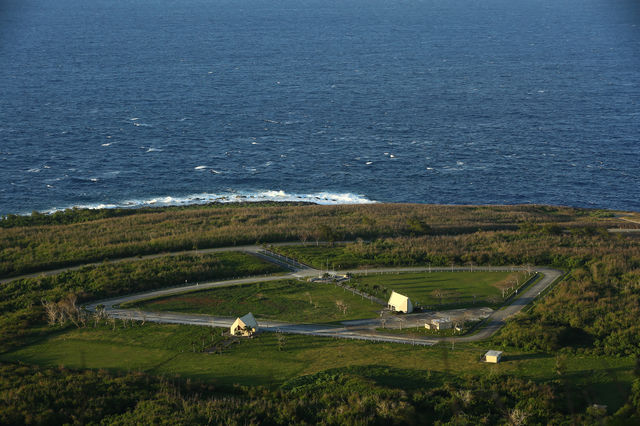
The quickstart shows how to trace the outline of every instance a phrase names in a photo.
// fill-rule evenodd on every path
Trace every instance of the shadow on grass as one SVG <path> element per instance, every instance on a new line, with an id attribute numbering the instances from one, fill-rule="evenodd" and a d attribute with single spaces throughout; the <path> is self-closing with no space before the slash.
<path id="1" fill-rule="evenodd" d="M 564 375 L 560 379 L 567 395 L 567 404 L 575 406 L 584 406 L 594 404 L 603 404 L 608 406 L 609 413 L 614 412 L 624 404 L 629 394 L 632 385 L 630 380 L 621 379 L 618 373 L 629 369 L 626 367 L 613 367 L 598 371 L 590 370 L 584 370 Z M 578 383 L 588 381 L 579 386 Z"/>
<path id="2" fill-rule="evenodd" d="M 42 343 L 66 333 L 70 330 L 74 330 L 78 328 L 69 324 L 62 327 L 59 326 L 53 327 L 42 326 L 36 333 L 26 336 L 19 340 L 16 340 L 15 344 L 11 345 L 0 352 L 0 356 L 10 354 L 26 347 Z"/>
<path id="3" fill-rule="evenodd" d="M 517 361 L 535 359 L 552 358 L 552 355 L 545 353 L 529 353 L 531 354 L 508 355 L 501 357 L 501 363 L 507 363 L 511 361 Z"/>
<path id="4" fill-rule="evenodd" d="M 391 368 L 393 367 L 372 365 L 368 366 L 346 367 L 346 372 L 354 374 L 371 379 L 379 386 L 394 388 L 402 388 L 406 390 L 412 390 L 424 388 L 428 384 L 432 386 L 441 386 L 446 382 L 451 380 L 451 376 L 447 377 L 446 373 L 429 371 L 422 371 L 410 369 Z"/>
<path id="5" fill-rule="evenodd" d="M 160 362 L 146 368 L 143 371 L 147 373 L 156 373 L 159 368 L 169 363 L 179 356 L 181 354 L 178 352 L 161 361 Z"/>
<path id="6" fill-rule="evenodd" d="M 296 377 L 286 382 L 282 385 L 282 389 L 286 390 L 322 388 L 326 383 L 335 382 L 337 377 L 356 377 L 371 380 L 375 385 L 390 388 L 401 388 L 405 390 L 415 390 L 425 388 L 425 386 L 442 386 L 443 384 L 451 381 L 451 377 L 442 372 L 418 371 L 411 369 L 403 369 L 377 365 L 366 365 L 364 366 L 354 366 L 331 369 L 308 375 Z"/>

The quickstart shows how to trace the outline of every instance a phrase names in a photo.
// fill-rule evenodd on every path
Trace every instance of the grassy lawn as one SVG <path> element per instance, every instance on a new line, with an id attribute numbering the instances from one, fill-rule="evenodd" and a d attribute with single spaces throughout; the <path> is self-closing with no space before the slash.
<path id="1" fill-rule="evenodd" d="M 18 361 L 48 366 L 63 365 L 67 367 L 144 371 L 156 374 L 185 377 L 223 385 L 233 384 L 279 386 L 298 377 L 333 369 L 352 369 L 384 385 L 408 388 L 421 386 L 434 380 L 448 382 L 467 375 L 510 375 L 538 381 L 560 380 L 579 397 L 587 397 L 594 402 L 605 404 L 614 409 L 620 406 L 630 387 L 634 360 L 630 358 L 608 358 L 570 355 L 564 360 L 565 368 L 560 377 L 556 371 L 556 356 L 542 353 L 529 353 L 506 349 L 503 363 L 492 365 L 479 362 L 481 355 L 490 347 L 486 344 L 457 344 L 453 350 L 447 343 L 432 347 L 364 342 L 294 335 L 287 335 L 283 350 L 278 349 L 277 335 L 263 332 L 253 339 L 244 339 L 219 354 L 200 353 L 202 345 L 206 347 L 218 341 L 220 329 L 179 325 L 135 324 L 124 329 L 118 320 L 116 331 L 105 325 L 96 328 L 72 329 L 55 334 L 37 343 L 0 356 L 3 361 Z"/>
<path id="2" fill-rule="evenodd" d="M 516 282 L 522 283 L 526 277 L 526 273 L 522 272 L 511 273 L 507 272 L 483 272 L 431 272 L 391 274 L 359 275 L 353 281 L 354 286 L 382 298 L 388 298 L 392 290 L 408 296 L 413 303 L 434 309 L 489 306 L 496 307 L 502 303 L 502 289 L 514 286 Z"/>
<path id="3" fill-rule="evenodd" d="M 277 281 L 216 288 L 204 291 L 140 302 L 132 306 L 143 310 L 199 313 L 224 316 L 241 316 L 251 311 L 257 318 L 274 319 L 295 322 L 330 322 L 346 320 L 372 318 L 377 316 L 381 306 L 347 292 L 331 284 L 321 284 L 290 280 Z M 344 313 L 340 306 L 340 302 L 347 309 Z"/>
<path id="4" fill-rule="evenodd" d="M 383 263 L 372 261 L 363 263 L 363 259 L 359 258 L 348 251 L 346 245 L 336 244 L 330 246 L 325 244 L 315 245 L 311 243 L 305 246 L 273 246 L 271 249 L 276 252 L 295 259 L 301 262 L 322 270 L 327 269 L 327 262 L 330 269 L 339 269 L 359 267 L 361 264 L 370 265 L 383 265 Z"/>

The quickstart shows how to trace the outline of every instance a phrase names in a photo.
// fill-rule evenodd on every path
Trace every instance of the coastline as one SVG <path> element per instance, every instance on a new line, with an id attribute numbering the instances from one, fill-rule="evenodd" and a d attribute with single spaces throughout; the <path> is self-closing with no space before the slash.
<path id="1" fill-rule="evenodd" d="M 296 203 L 324 205 L 340 205 L 373 204 L 380 202 L 373 200 L 364 195 L 348 192 L 332 192 L 324 191 L 312 193 L 290 193 L 280 190 L 265 190 L 263 191 L 246 191 L 211 193 L 199 193 L 180 196 L 159 196 L 142 199 L 133 199 L 116 202 L 107 202 L 101 203 L 68 205 L 63 207 L 51 207 L 47 209 L 16 212 L 0 212 L 0 218 L 13 215 L 26 216 L 32 215 L 34 211 L 43 214 L 50 214 L 72 210 L 134 209 L 149 208 L 200 206 L 210 204 L 261 203 Z"/>
<path id="2" fill-rule="evenodd" d="M 343 194 L 323 193 L 305 195 L 287 194 L 271 197 L 267 196 L 235 194 L 231 196 L 218 195 L 207 197 L 200 195 L 214 195 L 209 194 L 181 197 L 158 197 L 147 200 L 127 201 L 122 203 L 75 205 L 62 208 L 57 207 L 44 210 L 36 210 L 13 213 L 0 212 L 0 224 L 4 221 L 15 217 L 50 216 L 56 216 L 65 215 L 71 212 L 91 212 L 98 215 L 102 212 L 105 217 L 120 216 L 134 214 L 138 212 L 154 212 L 177 209 L 202 208 L 214 206 L 302 206 L 306 205 L 327 206 L 388 205 L 403 205 L 457 207 L 501 207 L 536 206 L 550 208 L 567 208 L 588 211 L 597 216 L 611 218 L 615 217 L 627 222 L 631 225 L 640 223 L 640 210 L 591 207 L 542 203 L 442 203 L 380 201 L 368 199 L 364 196 L 347 193 Z M 624 218 L 630 215 L 637 215 L 637 221 Z"/>

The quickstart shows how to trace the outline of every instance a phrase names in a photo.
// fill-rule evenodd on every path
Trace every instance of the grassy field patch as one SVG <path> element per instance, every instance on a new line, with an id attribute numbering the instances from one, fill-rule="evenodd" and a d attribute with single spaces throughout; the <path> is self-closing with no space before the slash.
<path id="1" fill-rule="evenodd" d="M 377 316 L 381 306 L 365 300 L 331 284 L 321 284 L 290 280 L 267 282 L 217 288 L 204 291 L 140 302 L 132 306 L 143 310 L 183 312 L 225 316 L 241 316 L 251 311 L 258 318 L 274 319 L 295 322 L 329 322 L 346 320 L 371 318 Z"/>
<path id="2" fill-rule="evenodd" d="M 368 264 L 348 250 L 346 245 L 342 244 L 335 244 L 330 246 L 325 244 L 320 244 L 316 245 L 310 244 L 305 246 L 272 246 L 272 250 L 281 254 L 292 258 L 318 269 L 339 269 L 359 267 L 362 264 L 366 265 Z M 371 262 L 370 265 L 375 265 L 380 263 L 375 262 Z"/>
<path id="3" fill-rule="evenodd" d="M 390 274 L 358 275 L 352 282 L 354 286 L 384 299 L 389 297 L 392 290 L 408 296 L 415 305 L 419 304 L 430 309 L 437 309 L 486 306 L 497 307 L 502 303 L 503 288 L 506 294 L 510 294 L 508 289 L 522 283 L 526 278 L 526 272 L 494 272 L 478 271 L 476 272 L 429 272 Z"/>
<path id="4" fill-rule="evenodd" d="M 595 402 L 607 404 L 614 408 L 621 404 L 630 386 L 634 362 L 633 358 L 612 358 L 566 355 L 562 358 L 562 372 L 558 374 L 558 359 L 553 355 L 542 353 L 529 353 L 506 348 L 503 362 L 496 365 L 481 363 L 479 358 L 488 349 L 496 349 L 484 344 L 456 344 L 452 351 L 450 343 L 429 347 L 365 342 L 294 335 L 285 335 L 285 344 L 280 346 L 276 333 L 262 333 L 251 339 L 244 339 L 219 354 L 201 353 L 202 341 L 206 346 L 220 338 L 220 329 L 193 326 L 128 323 L 125 329 L 119 320 L 115 331 L 108 324 L 92 328 L 68 330 L 37 343 L 0 356 L 0 361 L 18 361 L 47 366 L 63 365 L 68 367 L 142 371 L 156 374 L 189 378 L 227 385 L 233 384 L 278 386 L 295 378 L 333 369 L 348 368 L 370 374 L 379 384 L 404 387 L 408 384 L 403 377 L 426 378 L 433 374 L 442 376 L 447 381 L 470 375 L 514 376 L 539 381 L 561 380 L 578 397 L 587 396 Z"/>

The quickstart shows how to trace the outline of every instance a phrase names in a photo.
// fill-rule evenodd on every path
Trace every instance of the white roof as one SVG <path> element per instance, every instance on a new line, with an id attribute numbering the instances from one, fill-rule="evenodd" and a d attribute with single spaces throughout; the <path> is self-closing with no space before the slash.
<path id="1" fill-rule="evenodd" d="M 408 297 L 394 291 L 392 291 L 388 304 L 393 305 L 399 305 L 406 304 Z"/>
<path id="2" fill-rule="evenodd" d="M 484 355 L 487 356 L 499 356 L 504 352 L 500 351 L 490 350 Z"/>

